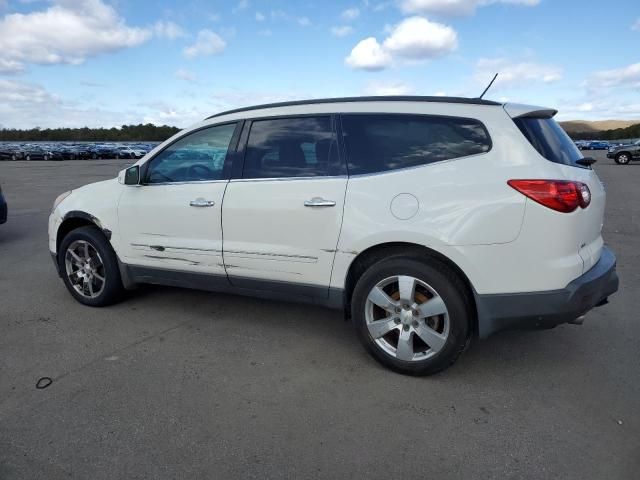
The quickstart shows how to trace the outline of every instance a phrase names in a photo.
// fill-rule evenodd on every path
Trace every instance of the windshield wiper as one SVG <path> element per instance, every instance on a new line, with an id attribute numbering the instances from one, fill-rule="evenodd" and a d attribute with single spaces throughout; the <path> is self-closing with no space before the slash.
<path id="1" fill-rule="evenodd" d="M 591 157 L 585 157 L 581 159 L 580 159 L 575 162 L 579 165 L 589 167 L 597 162 L 597 160 Z"/>

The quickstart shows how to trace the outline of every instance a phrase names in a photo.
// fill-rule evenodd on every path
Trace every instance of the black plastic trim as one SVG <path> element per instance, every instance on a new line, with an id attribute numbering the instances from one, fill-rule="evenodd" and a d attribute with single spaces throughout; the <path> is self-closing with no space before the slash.
<path id="1" fill-rule="evenodd" d="M 563 289 L 543 292 L 485 295 L 475 294 L 478 317 L 478 334 L 482 339 L 501 330 L 517 328 L 546 328 L 572 321 L 600 304 L 619 289 L 619 281 L 616 271 L 616 257 L 610 249 L 604 247 L 599 260 L 589 271 L 571 282 Z"/>
<path id="2" fill-rule="evenodd" d="M 334 309 L 343 309 L 344 290 L 340 289 L 331 289 L 327 287 L 279 281 L 274 281 L 240 277 L 234 277 L 230 280 L 225 274 L 210 274 L 163 269 L 141 266 L 127 265 L 119 262 L 121 276 L 126 289 L 134 288 L 136 284 L 145 283 L 240 295 L 268 299 L 280 300 L 319 305 Z"/>
<path id="3" fill-rule="evenodd" d="M 375 102 L 415 102 L 438 103 L 446 103 L 467 104 L 493 106 L 501 106 L 501 103 L 477 98 L 454 97 L 438 96 L 364 96 L 360 97 L 330 98 L 301 100 L 271 103 L 233 109 L 209 116 L 206 120 L 235 113 L 248 112 L 261 109 L 308 105 L 336 103 Z"/>
<path id="4" fill-rule="evenodd" d="M 73 210 L 66 213 L 63 218 L 61 224 L 65 221 L 72 218 L 78 218 L 86 220 L 92 223 L 98 227 L 109 241 L 111 238 L 112 234 L 111 230 L 104 228 L 102 224 L 98 218 L 92 215 L 82 211 Z"/>

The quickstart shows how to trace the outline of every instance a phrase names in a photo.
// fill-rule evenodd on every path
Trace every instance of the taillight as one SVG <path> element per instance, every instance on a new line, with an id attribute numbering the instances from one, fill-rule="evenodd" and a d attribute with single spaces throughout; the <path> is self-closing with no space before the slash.
<path id="1" fill-rule="evenodd" d="M 552 180 L 509 180 L 507 183 L 512 187 L 529 198 L 547 207 L 559 212 L 568 213 L 575 211 L 578 207 L 585 208 L 590 204 L 591 198 L 591 194 L 587 185 L 583 183 L 574 181 Z"/>

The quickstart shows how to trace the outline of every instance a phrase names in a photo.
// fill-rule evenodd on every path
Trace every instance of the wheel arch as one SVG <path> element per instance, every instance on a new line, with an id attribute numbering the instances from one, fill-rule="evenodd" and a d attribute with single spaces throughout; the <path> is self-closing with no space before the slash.
<path id="1" fill-rule="evenodd" d="M 471 282 L 468 277 L 460 267 L 448 257 L 437 251 L 423 245 L 407 242 L 388 242 L 371 246 L 359 253 L 348 267 L 344 288 L 344 307 L 345 315 L 350 315 L 350 305 L 353 292 L 357 281 L 367 268 L 379 261 L 390 256 L 399 254 L 409 257 L 422 257 L 445 266 L 457 275 L 464 284 L 467 290 L 467 297 L 471 303 L 471 307 L 473 311 L 473 334 L 477 333 L 477 310 L 475 300 L 475 291 Z"/>
<path id="2" fill-rule="evenodd" d="M 74 229 L 85 226 L 97 226 L 109 241 L 110 241 L 112 233 L 109 229 L 104 228 L 99 219 L 89 213 L 82 211 L 73 210 L 68 212 L 65 214 L 56 234 L 56 252 L 59 252 L 60 245 L 65 236 Z"/>

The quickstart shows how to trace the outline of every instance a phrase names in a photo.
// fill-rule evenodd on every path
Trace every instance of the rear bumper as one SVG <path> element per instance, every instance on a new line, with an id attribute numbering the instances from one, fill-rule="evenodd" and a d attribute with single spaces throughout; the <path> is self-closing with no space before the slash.
<path id="1" fill-rule="evenodd" d="M 478 315 L 478 336 L 484 338 L 501 330 L 516 328 L 547 328 L 574 320 L 600 304 L 610 295 L 618 290 L 619 281 L 616 271 L 616 257 L 610 249 L 604 247 L 599 260 L 589 271 L 569 283 L 564 289 L 542 292 L 507 294 L 475 295 Z"/>

